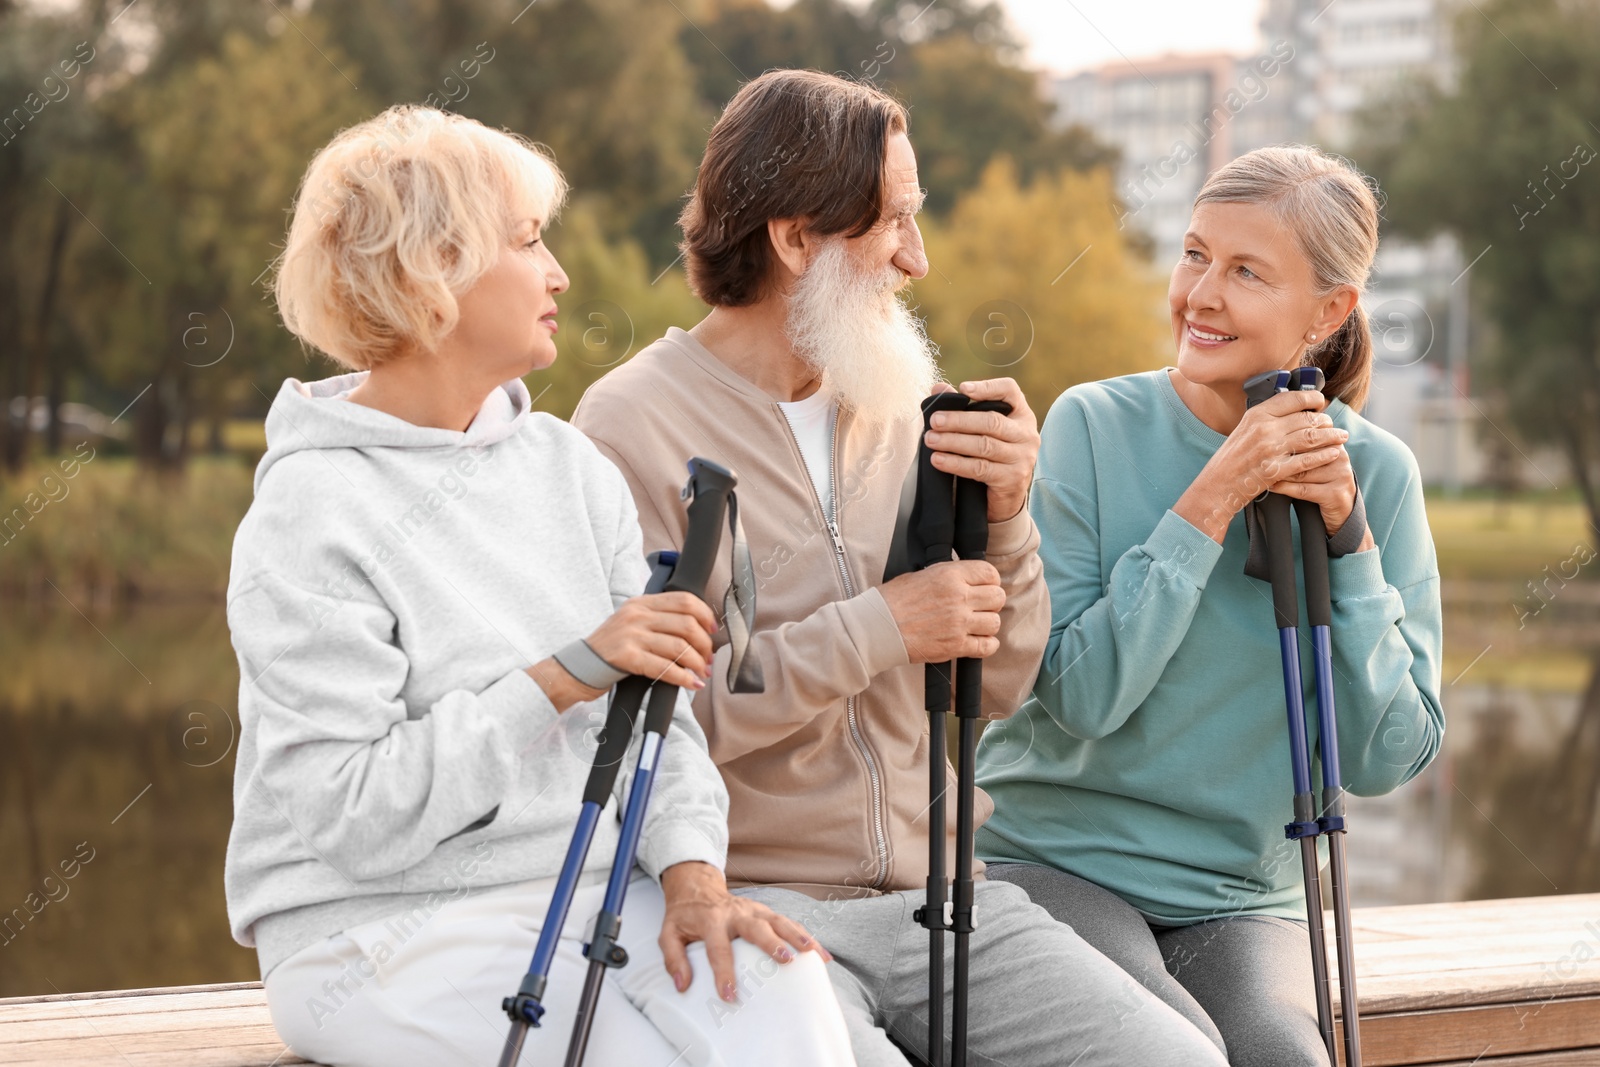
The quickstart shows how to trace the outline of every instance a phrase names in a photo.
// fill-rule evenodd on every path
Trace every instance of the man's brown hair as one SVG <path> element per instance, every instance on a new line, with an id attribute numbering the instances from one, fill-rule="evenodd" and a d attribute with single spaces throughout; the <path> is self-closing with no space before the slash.
<path id="1" fill-rule="evenodd" d="M 711 306 L 744 307 L 763 297 L 773 258 L 766 225 L 770 219 L 805 218 L 812 233 L 856 237 L 867 233 L 884 214 L 884 164 L 888 138 L 909 128 L 906 108 L 873 86 L 810 70 L 772 70 L 746 84 L 732 98 L 711 132 L 693 192 L 680 217 L 689 284 L 697 296 Z"/>

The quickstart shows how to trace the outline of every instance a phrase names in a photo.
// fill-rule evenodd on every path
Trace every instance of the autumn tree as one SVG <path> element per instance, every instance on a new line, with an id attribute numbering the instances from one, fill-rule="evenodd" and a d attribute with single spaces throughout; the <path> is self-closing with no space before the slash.
<path id="1" fill-rule="evenodd" d="M 1600 66 L 1594 62 L 1594 42 L 1600 39 L 1600 4 L 1593 0 L 1487 0 L 1462 9 L 1454 30 L 1460 70 L 1452 89 L 1415 83 L 1368 112 L 1358 160 L 1380 178 L 1388 196 L 1384 224 L 1392 232 L 1421 237 L 1440 231 L 1454 232 L 1472 262 L 1467 280 L 1493 335 L 1475 346 L 1480 373 L 1524 442 L 1558 447 L 1588 510 L 1591 527 L 1600 540 L 1600 309 Z"/>
<path id="2" fill-rule="evenodd" d="M 1058 394 L 1074 384 L 1158 367 L 1165 357 L 1163 291 L 1118 225 L 1111 177 L 1105 170 L 1060 172 L 1023 184 L 1010 160 L 1000 158 L 987 167 L 976 187 L 961 197 L 947 222 L 930 221 L 923 225 L 931 272 L 914 290 L 950 380 L 1003 376 L 1016 377 L 1041 418 Z"/>

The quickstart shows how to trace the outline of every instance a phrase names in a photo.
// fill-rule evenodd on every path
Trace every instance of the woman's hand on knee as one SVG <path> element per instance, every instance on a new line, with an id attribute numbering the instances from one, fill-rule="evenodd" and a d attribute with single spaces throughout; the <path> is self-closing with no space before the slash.
<path id="1" fill-rule="evenodd" d="M 701 689 L 710 676 L 713 653 L 712 636 L 720 626 L 710 607 L 698 597 L 684 591 L 637 596 L 623 603 L 587 640 L 594 652 L 617 669 L 684 688 Z"/>
<path id="2" fill-rule="evenodd" d="M 674 865 L 662 873 L 661 880 L 666 908 L 659 940 L 666 967 L 680 993 L 687 990 L 693 978 L 686 946 L 703 940 L 718 994 L 724 1001 L 732 1002 L 738 997 L 732 941 L 737 936 L 762 949 L 781 964 L 793 961 L 796 952 L 814 949 L 827 961 L 833 957 L 799 924 L 754 901 L 730 894 L 722 872 L 706 863 L 688 862 Z"/>

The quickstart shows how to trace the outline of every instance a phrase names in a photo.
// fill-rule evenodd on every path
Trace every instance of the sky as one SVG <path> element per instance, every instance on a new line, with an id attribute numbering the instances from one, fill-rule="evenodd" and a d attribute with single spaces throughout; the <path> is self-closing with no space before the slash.
<path id="1" fill-rule="evenodd" d="M 1136 60 L 1169 52 L 1223 51 L 1247 55 L 1259 50 L 1258 22 L 1264 0 L 1001 0 L 1016 30 L 1028 43 L 1028 64 L 1055 73 L 1070 73 L 1124 57 Z"/>

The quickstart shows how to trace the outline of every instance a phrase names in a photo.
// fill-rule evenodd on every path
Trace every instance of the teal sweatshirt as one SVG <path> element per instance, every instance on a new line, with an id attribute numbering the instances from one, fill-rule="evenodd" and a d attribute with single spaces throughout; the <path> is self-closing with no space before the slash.
<path id="1" fill-rule="evenodd" d="M 1178 925 L 1243 913 L 1305 917 L 1298 843 L 1284 839 L 1293 795 L 1279 643 L 1268 584 L 1243 575 L 1248 538 L 1241 510 L 1220 546 L 1170 509 L 1225 439 L 1188 410 L 1162 370 L 1076 386 L 1057 399 L 1046 420 L 1030 506 L 1042 536 L 1040 552 L 1052 602 L 1052 631 L 1032 697 L 1014 717 L 987 727 L 978 754 L 978 781 L 997 805 L 976 843 L 984 861 L 1039 863 L 1075 874 L 1113 891 L 1157 924 Z M 1342 776 L 1349 793 L 1378 796 L 1419 774 L 1438 751 L 1444 727 L 1439 697 L 1442 635 L 1438 572 L 1416 462 L 1403 443 L 1334 399 L 1327 412 L 1350 435 L 1347 446 L 1377 548 L 1330 561 L 1333 661 Z M 1300 640 L 1308 731 L 1317 737 L 1310 636 L 1301 587 Z"/>

